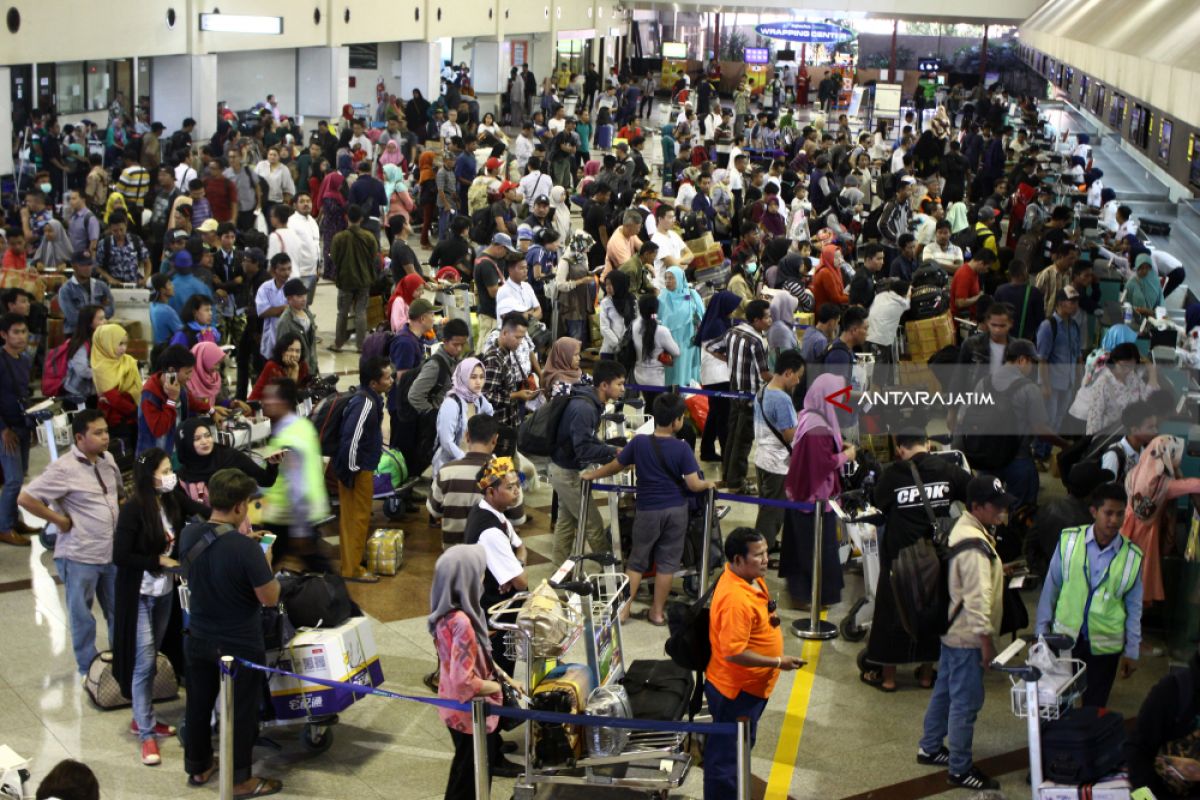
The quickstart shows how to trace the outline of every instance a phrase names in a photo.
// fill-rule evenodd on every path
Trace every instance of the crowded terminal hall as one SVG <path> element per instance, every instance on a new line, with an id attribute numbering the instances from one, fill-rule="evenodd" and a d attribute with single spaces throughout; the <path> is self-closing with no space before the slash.
<path id="1" fill-rule="evenodd" d="M 1168 2 L 1130 11 L 1116 0 L 1015 0 L 1008 4 L 864 0 L 854 12 L 598 0 L 555 0 L 553 8 L 387 6 L 377 0 L 137 9 L 116 0 L 63 8 L 14 1 L 0 36 L 0 252 L 0 635 L 13 659 L 0 684 L 0 797 L 117 800 L 187 796 L 546 800 L 550 798 L 1162 800 L 1200 796 L 1200 116 L 1195 9 Z"/>

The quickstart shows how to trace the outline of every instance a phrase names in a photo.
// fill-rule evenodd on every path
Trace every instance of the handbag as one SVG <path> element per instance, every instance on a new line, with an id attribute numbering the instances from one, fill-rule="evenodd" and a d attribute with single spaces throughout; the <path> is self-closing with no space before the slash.
<path id="1" fill-rule="evenodd" d="M 674 357 L 670 353 L 663 351 L 657 356 L 657 360 L 665 366 L 672 366 L 674 362 Z"/>
<path id="2" fill-rule="evenodd" d="M 502 705 L 506 708 L 523 708 L 520 699 L 521 695 L 511 683 L 501 680 L 499 676 L 493 676 L 500 684 L 503 701 Z M 514 717 L 498 716 L 498 728 L 502 731 L 511 731 L 521 726 L 525 721 Z"/>

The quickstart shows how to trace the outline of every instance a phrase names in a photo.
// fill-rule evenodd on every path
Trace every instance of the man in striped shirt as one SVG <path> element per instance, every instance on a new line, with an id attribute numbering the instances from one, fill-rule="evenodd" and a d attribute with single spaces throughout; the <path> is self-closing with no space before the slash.
<path id="1" fill-rule="evenodd" d="M 768 302 L 764 300 L 755 300 L 746 305 L 746 320 L 734 325 L 726 334 L 726 349 L 730 372 L 730 391 L 754 395 L 763 384 L 773 377 L 768 369 L 763 334 L 773 323 Z M 749 399 L 730 400 L 730 416 L 726 447 L 723 453 L 723 476 L 725 488 L 731 492 L 750 491 L 745 486 L 750 451 L 754 438 L 754 418 L 753 401 Z"/>
<path id="2" fill-rule="evenodd" d="M 130 148 L 124 152 L 123 158 L 125 166 L 121 172 L 116 183 L 116 189 L 124 198 L 133 220 L 140 222 L 141 214 L 151 182 L 151 176 L 148 170 L 139 163 L 139 154 Z"/>
<path id="3" fill-rule="evenodd" d="M 478 487 L 478 473 L 491 458 L 498 439 L 499 424 L 494 416 L 476 413 L 467 423 L 467 443 L 465 457 L 445 464 L 437 472 L 427 506 L 432 518 L 441 522 L 443 548 L 462 542 L 468 517 L 481 498 Z M 504 511 L 506 518 L 515 526 L 523 524 L 526 519 L 522 500 L 519 496 L 517 501 Z"/>

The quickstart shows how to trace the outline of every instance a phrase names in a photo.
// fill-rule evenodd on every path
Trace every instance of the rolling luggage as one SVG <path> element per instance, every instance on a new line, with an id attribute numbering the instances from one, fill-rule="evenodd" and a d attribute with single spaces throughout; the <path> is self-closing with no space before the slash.
<path id="1" fill-rule="evenodd" d="M 113 673 L 113 665 L 111 661 L 104 661 L 101 655 L 97 655 L 90 664 L 85 680 L 85 690 L 94 704 L 103 711 L 132 706 L 131 700 L 122 694 L 117 680 Z M 178 696 L 179 683 L 173 667 L 165 655 L 157 653 L 156 673 L 152 690 L 152 699 L 156 702 L 173 699 Z"/>
<path id="2" fill-rule="evenodd" d="M 396 575 L 403 562 L 404 540 L 404 531 L 397 529 L 379 529 L 374 532 L 368 540 L 366 549 L 368 570 L 378 575 L 391 576 Z"/>
<path id="3" fill-rule="evenodd" d="M 533 690 L 531 704 L 532 710 L 575 714 L 582 713 L 586 707 L 594 682 L 590 668 L 581 664 L 560 664 L 548 673 Z M 583 754 L 583 732 L 580 726 L 551 723 L 533 722 L 534 758 L 536 766 L 572 765 Z"/>
<path id="4" fill-rule="evenodd" d="M 1041 732 L 1042 758 L 1045 778 L 1052 781 L 1077 785 L 1096 782 L 1117 769 L 1123 762 L 1122 752 L 1126 738 L 1123 715 L 1093 707 L 1072 708 L 1059 719 L 1043 724 Z"/>
<path id="5" fill-rule="evenodd" d="M 623 718 L 633 717 L 628 694 L 624 686 L 616 684 L 596 688 L 589 696 L 586 707 L 586 713 L 590 715 Z M 612 728 L 601 726 L 587 728 L 587 750 L 590 757 L 611 757 L 621 753 L 629 739 L 630 730 L 623 728 Z"/>
<path id="6" fill-rule="evenodd" d="M 688 704 L 695 687 L 694 674 L 668 659 L 658 660 L 637 660 L 629 665 L 622 683 L 628 693 L 633 717 L 639 719 L 670 721 L 680 721 L 687 712 Z"/>

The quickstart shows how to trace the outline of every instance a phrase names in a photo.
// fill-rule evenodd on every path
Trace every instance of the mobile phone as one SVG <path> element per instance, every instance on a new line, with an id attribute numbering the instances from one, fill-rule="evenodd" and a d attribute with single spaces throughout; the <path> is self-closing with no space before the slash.
<path id="1" fill-rule="evenodd" d="M 264 553 L 266 553 L 276 540 L 277 535 L 273 533 L 264 533 L 260 540 L 260 545 L 262 548 Z"/>
<path id="2" fill-rule="evenodd" d="M 170 385 L 174 385 L 178 383 L 177 373 L 173 371 L 168 372 L 164 373 L 166 383 Z"/>

